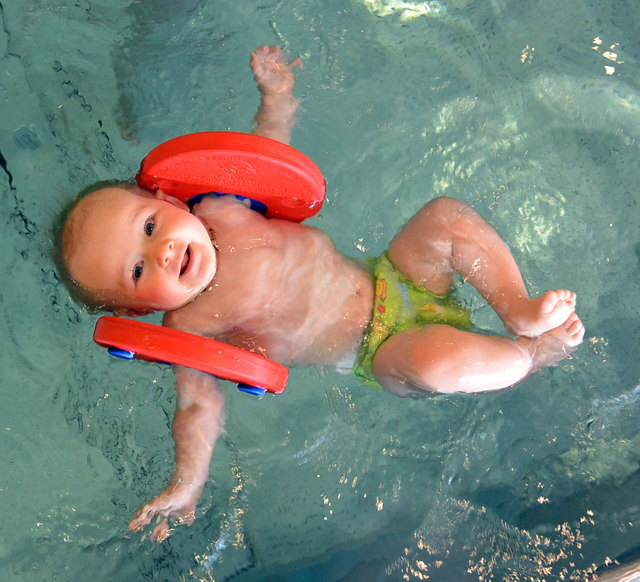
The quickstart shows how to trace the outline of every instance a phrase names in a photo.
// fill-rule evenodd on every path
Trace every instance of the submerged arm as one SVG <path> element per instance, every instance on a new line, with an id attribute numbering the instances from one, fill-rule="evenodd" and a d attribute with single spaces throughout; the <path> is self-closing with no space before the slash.
<path id="1" fill-rule="evenodd" d="M 172 435 L 175 442 L 175 470 L 168 485 L 163 492 L 139 509 L 128 526 L 134 532 L 141 531 L 155 516 L 159 516 L 159 524 L 154 528 L 152 539 L 161 541 L 170 535 L 169 518 L 179 523 L 191 524 L 195 518 L 195 509 L 209 474 L 209 467 L 215 443 L 223 431 L 224 421 L 224 394 L 214 376 L 188 368 L 174 366 L 176 377 L 177 404 L 172 427 Z"/>
<path id="2" fill-rule="evenodd" d="M 255 118 L 257 125 L 252 133 L 274 139 L 289 144 L 292 131 L 295 125 L 295 114 L 298 107 L 298 101 L 293 95 L 294 79 L 293 68 L 302 68 L 303 64 L 301 58 L 296 58 L 288 64 L 286 57 L 278 46 L 262 46 L 251 53 L 250 65 L 262 96 L 260 106 Z"/>

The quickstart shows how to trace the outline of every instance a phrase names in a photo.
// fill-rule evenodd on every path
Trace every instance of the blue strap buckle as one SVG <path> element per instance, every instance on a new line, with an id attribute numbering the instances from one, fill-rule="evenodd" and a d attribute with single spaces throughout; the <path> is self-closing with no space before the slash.
<path id="1" fill-rule="evenodd" d="M 107 348 L 109 354 L 116 357 L 129 360 L 134 360 L 135 356 L 134 352 L 111 346 Z"/>
<path id="2" fill-rule="evenodd" d="M 260 398 L 266 393 L 266 389 L 253 386 L 243 383 L 238 383 L 238 390 L 246 393 L 251 394 Z"/>

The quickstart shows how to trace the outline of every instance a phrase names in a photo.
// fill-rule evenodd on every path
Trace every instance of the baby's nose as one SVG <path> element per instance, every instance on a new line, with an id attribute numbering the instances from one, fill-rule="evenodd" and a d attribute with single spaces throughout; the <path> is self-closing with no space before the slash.
<path id="1" fill-rule="evenodd" d="M 169 265 L 171 258 L 173 254 L 175 243 L 171 240 L 164 240 L 160 245 L 158 256 L 158 261 L 161 267 L 165 267 Z"/>

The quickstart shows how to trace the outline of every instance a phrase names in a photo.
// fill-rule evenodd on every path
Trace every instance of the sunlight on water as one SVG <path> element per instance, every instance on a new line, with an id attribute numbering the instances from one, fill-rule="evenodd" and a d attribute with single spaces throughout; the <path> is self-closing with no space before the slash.
<path id="1" fill-rule="evenodd" d="M 428 2 L 407 2 L 399 0 L 363 0 L 363 4 L 373 13 L 377 16 L 382 17 L 397 15 L 402 21 L 406 21 L 423 16 L 432 17 L 439 17 L 443 15 L 446 9 L 444 5 L 436 1 Z"/>

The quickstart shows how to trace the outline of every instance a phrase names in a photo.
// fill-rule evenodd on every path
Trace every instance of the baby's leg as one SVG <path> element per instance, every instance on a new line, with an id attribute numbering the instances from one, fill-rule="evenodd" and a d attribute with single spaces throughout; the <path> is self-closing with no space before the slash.
<path id="1" fill-rule="evenodd" d="M 529 299 L 520 271 L 507 246 L 493 228 L 469 206 L 454 199 L 443 197 L 431 201 L 418 212 L 392 241 L 389 248 L 390 258 L 397 268 L 417 284 L 423 285 L 436 294 L 445 294 L 453 283 L 453 275 L 458 272 L 479 291 L 501 318 L 508 330 L 518 336 L 535 337 L 562 324 L 575 309 L 575 293 L 565 290 L 549 291 L 541 297 Z"/>
<path id="2" fill-rule="evenodd" d="M 585 329 L 575 313 L 570 315 L 562 325 L 535 338 L 520 337 L 516 339 L 481 335 L 444 325 L 433 325 L 401 332 L 387 339 L 379 348 L 374 358 L 373 367 L 377 379 L 389 391 L 400 396 L 407 396 L 418 391 L 447 393 L 452 392 L 481 392 L 501 389 L 514 385 L 539 368 L 552 365 L 563 359 L 582 341 Z"/>

